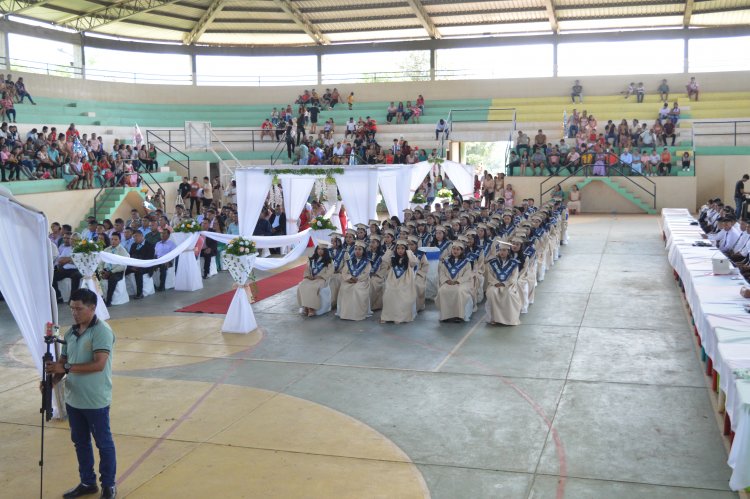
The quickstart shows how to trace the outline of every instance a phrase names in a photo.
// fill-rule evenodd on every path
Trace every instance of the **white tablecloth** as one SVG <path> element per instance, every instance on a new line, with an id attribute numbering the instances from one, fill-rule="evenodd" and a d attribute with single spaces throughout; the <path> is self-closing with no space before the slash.
<path id="1" fill-rule="evenodd" d="M 718 250 L 712 247 L 697 247 L 692 244 L 701 239 L 703 233 L 687 209 L 663 209 L 662 214 L 663 231 L 667 241 L 668 259 L 682 281 L 687 301 L 691 308 L 694 321 L 704 349 L 720 376 L 720 387 L 726 394 L 726 407 L 735 436 L 728 462 L 734 470 L 729 484 L 734 491 L 750 487 L 750 388 L 750 382 L 736 379 L 732 370 L 742 367 L 750 367 L 750 316 L 743 307 L 748 301 L 739 295 L 740 287 L 747 284 L 740 275 L 714 275 L 711 260 Z"/>

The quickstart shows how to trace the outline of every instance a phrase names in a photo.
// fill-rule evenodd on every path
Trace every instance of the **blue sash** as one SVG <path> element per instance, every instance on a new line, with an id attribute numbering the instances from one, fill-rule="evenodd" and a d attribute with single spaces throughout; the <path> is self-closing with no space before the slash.
<path id="1" fill-rule="evenodd" d="M 346 253 L 343 248 L 330 248 L 329 253 L 334 263 L 334 270 L 339 271 L 341 267 L 345 253 Z"/>
<path id="2" fill-rule="evenodd" d="M 399 266 L 393 266 L 394 275 L 395 275 L 397 279 L 401 277 L 408 269 L 408 266 L 403 266 L 405 267 Z"/>
<path id="3" fill-rule="evenodd" d="M 523 255 L 528 258 L 533 258 L 536 252 L 535 248 L 533 244 L 529 244 L 525 250 L 524 248 Z"/>
<path id="4" fill-rule="evenodd" d="M 363 257 L 358 262 L 353 258 L 347 259 L 346 261 L 348 269 L 353 278 L 358 278 L 359 276 L 365 268 L 368 263 L 368 259 Z"/>
<path id="5" fill-rule="evenodd" d="M 482 252 L 482 248 L 478 247 L 475 249 L 469 249 L 466 253 L 466 258 L 472 262 L 476 262 L 479 258 Z"/>
<path id="6" fill-rule="evenodd" d="M 380 266 L 382 262 L 382 255 L 378 253 L 379 254 L 373 255 L 371 252 L 368 256 L 368 258 L 371 264 L 371 269 L 370 274 L 372 275 L 376 273 L 379 269 Z M 374 259 L 373 261 L 373 257 L 374 255 Z"/>
<path id="7" fill-rule="evenodd" d="M 454 263 L 451 263 L 450 258 L 445 258 L 443 262 L 450 275 L 451 279 L 455 279 L 459 272 L 469 263 L 468 259 L 464 258 Z"/>
<path id="8" fill-rule="evenodd" d="M 432 235 L 428 232 L 427 232 L 423 235 L 419 235 L 423 247 L 427 247 L 431 244 L 432 240 Z"/>
<path id="9" fill-rule="evenodd" d="M 312 275 L 314 278 L 325 266 L 323 260 L 311 260 L 310 263 L 310 267 Z"/>
<path id="10" fill-rule="evenodd" d="M 354 244 L 348 245 L 345 244 L 343 247 L 349 255 L 351 257 L 353 257 L 354 253 L 355 246 Z"/>
<path id="11" fill-rule="evenodd" d="M 416 273 L 417 270 L 418 272 L 420 262 L 425 255 L 425 252 L 420 250 L 416 250 L 415 255 L 417 260 L 417 264 L 413 267 Z"/>
<path id="12" fill-rule="evenodd" d="M 499 258 L 493 258 L 489 263 L 489 265 L 492 270 L 498 281 L 504 283 L 512 274 L 519 264 L 517 260 L 511 258 L 507 260 L 503 263 Z"/>
<path id="13" fill-rule="evenodd" d="M 441 252 L 445 250 L 451 242 L 451 241 L 447 239 L 440 243 L 436 245 L 438 246 L 436 246 Z"/>

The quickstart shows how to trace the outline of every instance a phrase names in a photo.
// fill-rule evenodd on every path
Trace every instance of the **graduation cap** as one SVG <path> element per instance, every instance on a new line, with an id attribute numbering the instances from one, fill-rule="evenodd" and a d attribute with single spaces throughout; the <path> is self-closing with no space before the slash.
<path id="1" fill-rule="evenodd" d="M 366 230 L 368 227 L 368 226 L 362 223 L 360 223 L 355 225 L 355 227 L 358 229 L 362 229 Z"/>
<path id="2" fill-rule="evenodd" d="M 466 236 L 471 235 L 476 236 L 477 234 L 476 230 L 471 228 L 468 228 L 464 233 Z"/>
<path id="3" fill-rule="evenodd" d="M 522 244 L 525 242 L 524 238 L 520 237 L 512 237 L 511 239 L 511 243 L 517 243 Z"/>
<path id="4" fill-rule="evenodd" d="M 476 225 L 477 229 L 482 229 L 486 230 L 490 227 L 488 225 L 482 222 L 481 222 Z"/>
<path id="5" fill-rule="evenodd" d="M 405 246 L 403 247 L 408 247 L 408 243 L 407 240 L 402 239 L 398 239 L 395 243 L 397 246 L 400 245 Z"/>
<path id="6" fill-rule="evenodd" d="M 373 240 L 380 242 L 381 240 L 381 236 L 376 234 L 374 234 L 370 236 L 370 240 L 372 241 Z"/>
<path id="7" fill-rule="evenodd" d="M 435 231 L 440 231 L 446 234 L 448 233 L 448 229 L 443 225 L 436 225 L 435 227 Z"/>
<path id="8" fill-rule="evenodd" d="M 382 232 L 383 235 L 390 235 L 395 237 L 395 232 L 393 229 L 387 228 L 389 229 L 384 229 Z"/>
<path id="9" fill-rule="evenodd" d="M 417 245 L 419 245 L 421 241 L 420 241 L 419 237 L 411 235 L 409 236 L 408 236 L 407 240 L 416 244 Z"/>
<path id="10" fill-rule="evenodd" d="M 347 235 L 351 235 L 356 237 L 357 231 L 353 229 L 347 229 L 346 232 Z"/>
<path id="11" fill-rule="evenodd" d="M 413 213 L 413 210 L 408 208 L 407 208 L 403 210 L 403 213 Z"/>
<path id="12" fill-rule="evenodd" d="M 451 246 L 454 247 L 452 246 L 458 247 L 462 249 L 465 249 L 465 244 L 463 241 L 459 240 L 456 240 L 452 242 Z"/>
<path id="13" fill-rule="evenodd" d="M 325 241 L 320 241 L 317 243 L 317 247 L 324 248 L 328 248 L 330 247 L 330 243 Z"/>
<path id="14" fill-rule="evenodd" d="M 330 233 L 330 237 L 333 239 L 334 238 L 340 239 L 344 236 L 340 233 L 335 231 Z"/>
<path id="15" fill-rule="evenodd" d="M 380 222 L 381 221 L 372 219 L 370 220 L 369 221 L 369 225 L 373 225 L 380 226 Z"/>
<path id="16" fill-rule="evenodd" d="M 356 240 L 358 241 L 355 241 L 354 245 L 362 248 L 366 248 L 367 246 L 365 242 L 361 240 Z"/>
<path id="17" fill-rule="evenodd" d="M 417 224 L 415 221 L 409 221 L 404 224 L 407 226 L 413 228 L 415 228 Z"/>

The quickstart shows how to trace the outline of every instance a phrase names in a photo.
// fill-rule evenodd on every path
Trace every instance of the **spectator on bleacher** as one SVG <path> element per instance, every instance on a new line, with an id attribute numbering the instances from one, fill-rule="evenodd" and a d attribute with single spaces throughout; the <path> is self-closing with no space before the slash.
<path id="1" fill-rule="evenodd" d="M 353 139 L 355 137 L 357 128 L 357 123 L 354 122 L 354 118 L 350 117 L 348 122 L 346 124 L 345 135 L 345 139 L 349 137 L 350 135 Z"/>
<path id="2" fill-rule="evenodd" d="M 619 159 L 623 167 L 623 173 L 628 174 L 632 171 L 633 156 L 629 151 L 628 147 L 624 147 L 620 155 Z"/>
<path id="3" fill-rule="evenodd" d="M 670 114 L 670 111 L 669 106 L 667 102 L 663 102 L 663 106 L 659 111 L 659 118 L 660 120 L 665 121 L 669 118 Z"/>
<path id="4" fill-rule="evenodd" d="M 694 97 L 694 100 L 697 101 L 699 100 L 699 85 L 697 82 L 695 77 L 691 77 L 690 82 L 686 86 L 686 88 L 689 100 Z"/>
<path id="5" fill-rule="evenodd" d="M 672 161 L 671 154 L 668 147 L 664 147 L 660 156 L 660 160 L 658 166 L 658 172 L 660 176 L 671 175 Z"/>
<path id="6" fill-rule="evenodd" d="M 424 114 L 425 102 L 425 100 L 422 94 L 419 94 L 415 104 L 420 110 L 420 114 Z"/>
<path id="7" fill-rule="evenodd" d="M 595 133 L 597 129 L 598 125 L 598 121 L 596 119 L 593 114 L 588 116 L 587 124 L 586 129 L 589 133 L 593 132 Z"/>
<path id="8" fill-rule="evenodd" d="M 397 108 L 393 101 L 392 100 L 387 108 L 386 123 L 391 124 L 394 117 L 396 117 L 397 113 Z"/>
<path id="9" fill-rule="evenodd" d="M 667 139 L 671 137 L 671 145 L 674 146 L 676 138 L 675 125 L 671 120 L 666 122 L 663 126 L 662 139 L 662 143 L 667 146 Z"/>
<path id="10" fill-rule="evenodd" d="M 411 118 L 412 118 L 413 112 L 413 107 L 411 101 L 409 100 L 404 107 L 403 114 L 403 122 L 404 124 L 408 123 Z"/>
<path id="11" fill-rule="evenodd" d="M 313 134 L 317 133 L 317 128 L 318 118 L 320 110 L 318 106 L 317 102 L 314 102 L 307 110 L 309 114 L 310 124 L 310 128 L 309 133 Z"/>
<path id="12" fill-rule="evenodd" d="M 264 137 L 268 136 L 272 141 L 274 137 L 273 131 L 274 127 L 270 119 L 266 118 L 261 125 L 261 131 L 260 140 L 263 141 Z"/>
<path id="13" fill-rule="evenodd" d="M 644 101 L 645 93 L 645 88 L 643 82 L 639 82 L 638 85 L 635 90 L 638 103 L 642 103 Z"/>
<path id="14" fill-rule="evenodd" d="M 539 175 L 542 175 L 544 167 L 546 166 L 546 157 L 544 153 L 544 149 L 540 148 L 535 148 L 534 152 L 531 157 L 530 161 L 532 169 L 532 175 L 536 176 L 537 172 L 537 167 L 539 170 Z"/>
<path id="15" fill-rule="evenodd" d="M 448 125 L 442 117 L 436 124 L 435 135 L 435 140 L 439 140 L 441 133 L 446 141 L 449 137 L 449 132 Z"/>
<path id="16" fill-rule="evenodd" d="M 631 137 L 630 130 L 628 126 L 627 120 L 623 119 L 617 128 L 617 139 L 616 144 L 620 149 L 625 148 L 629 148 L 631 145 Z"/>
<path id="17" fill-rule="evenodd" d="M 286 121 L 282 120 L 281 120 L 276 124 L 275 137 L 277 142 L 281 141 L 283 137 L 287 127 L 287 125 Z"/>
<path id="18" fill-rule="evenodd" d="M 335 87 L 331 93 L 331 99 L 329 105 L 329 109 L 333 110 L 336 104 L 340 103 L 340 94 L 336 87 Z"/>
<path id="19" fill-rule="evenodd" d="M 648 152 L 647 148 L 642 149 L 640 158 L 642 166 L 644 170 L 644 176 L 652 176 L 653 170 L 651 161 L 651 157 Z"/>
<path id="20" fill-rule="evenodd" d="M 624 98 L 627 100 L 629 97 L 635 93 L 635 82 L 630 82 L 625 91 L 621 92 L 621 94 L 624 94 Z"/>
<path id="21" fill-rule="evenodd" d="M 602 150 L 600 145 L 596 145 L 594 150 L 595 152 L 594 157 L 593 172 L 593 176 L 607 176 L 606 165 L 606 154 Z"/>
<path id="22" fill-rule="evenodd" d="M 557 146 L 552 146 L 548 155 L 547 160 L 547 168 L 551 176 L 552 175 L 558 175 L 560 170 L 561 156 Z"/>
<path id="23" fill-rule="evenodd" d="M 581 157 L 577 149 L 570 149 L 570 150 L 565 158 L 562 162 L 563 166 L 567 168 L 568 172 L 571 174 L 575 174 L 580 165 L 580 161 Z"/>
<path id="24" fill-rule="evenodd" d="M 16 97 L 19 103 L 23 103 L 25 98 L 28 97 L 29 101 L 34 105 L 36 105 L 31 96 L 28 92 L 23 81 L 23 77 L 19 77 L 19 78 L 15 84 L 16 93 Z"/>
<path id="25" fill-rule="evenodd" d="M 74 123 L 71 123 L 65 133 L 65 137 L 64 137 L 66 142 L 73 142 L 76 138 L 80 139 L 80 135 L 77 129 L 76 128 Z M 115 143 L 119 143 L 116 138 Z"/>
<path id="26" fill-rule="evenodd" d="M 416 105 L 410 105 L 409 110 L 411 122 L 419 124 L 422 111 L 420 107 Z"/>
<path id="27" fill-rule="evenodd" d="M 579 98 L 579 102 L 582 103 L 583 101 L 583 88 L 579 80 L 575 80 L 575 82 L 571 90 L 571 99 L 574 104 L 575 102 L 575 98 L 577 97 Z"/>
<path id="28" fill-rule="evenodd" d="M 2 94 L 2 99 L 0 99 L 0 104 L 2 107 L 3 119 L 6 119 L 7 121 L 15 123 L 16 121 L 16 112 L 14 106 L 13 100 L 9 93 L 6 92 Z"/>
<path id="29" fill-rule="evenodd" d="M 302 141 L 306 136 L 305 129 L 305 117 L 302 112 L 297 118 L 296 123 L 296 145 L 299 146 Z"/>
<path id="30" fill-rule="evenodd" d="M 615 145 L 617 142 L 617 127 L 612 120 L 608 120 L 608 122 L 605 126 L 604 130 L 604 134 L 606 141 L 610 144 Z"/>
<path id="31" fill-rule="evenodd" d="M 540 148 L 543 149 L 545 154 L 547 153 L 547 137 L 540 128 L 536 136 L 535 136 L 533 149 L 535 151 Z"/>
<path id="32" fill-rule="evenodd" d="M 740 180 L 738 180 L 735 186 L 734 196 L 735 206 L 735 214 L 736 218 L 742 218 L 742 206 L 745 201 L 745 197 L 748 193 L 745 189 L 745 183 L 750 179 L 750 175 L 744 174 Z"/>
<path id="33" fill-rule="evenodd" d="M 348 109 L 351 110 L 353 109 L 354 101 L 354 92 L 351 92 L 348 97 L 347 99 Z"/>
<path id="34" fill-rule="evenodd" d="M 674 101 L 673 106 L 674 107 L 670 110 L 670 114 L 669 118 L 672 123 L 676 126 L 680 118 L 681 111 L 680 109 L 677 101 Z"/>
<path id="35" fill-rule="evenodd" d="M 662 79 L 661 83 L 657 89 L 660 95 L 660 100 L 666 103 L 669 99 L 669 95 L 670 89 L 666 79 Z"/>
<path id="36" fill-rule="evenodd" d="M 682 171 L 690 171 L 691 163 L 691 159 L 689 151 L 685 151 L 681 157 L 681 161 Z"/>
<path id="37" fill-rule="evenodd" d="M 655 139 L 654 141 L 655 145 L 661 145 L 663 134 L 663 125 L 659 119 L 656 119 L 653 126 L 651 130 L 653 135 Z"/>
<path id="38" fill-rule="evenodd" d="M 641 130 L 639 138 L 639 142 L 641 146 L 647 148 L 651 148 L 656 145 L 656 139 L 651 128 L 650 130 L 645 122 L 641 128 Z"/>
<path id="39" fill-rule="evenodd" d="M 631 171 L 639 175 L 643 173 L 642 165 L 643 167 L 641 152 L 636 149 L 634 149 L 632 156 Z"/>
<path id="40" fill-rule="evenodd" d="M 520 157 L 518 159 L 520 174 L 522 176 L 526 176 L 526 168 L 530 165 L 531 161 L 529 155 L 529 149 L 524 149 L 521 153 Z M 512 168 L 507 171 L 512 175 Z M 534 174 L 534 170 L 532 168 L 532 175 Z M 497 195 L 496 198 L 497 200 Z"/>

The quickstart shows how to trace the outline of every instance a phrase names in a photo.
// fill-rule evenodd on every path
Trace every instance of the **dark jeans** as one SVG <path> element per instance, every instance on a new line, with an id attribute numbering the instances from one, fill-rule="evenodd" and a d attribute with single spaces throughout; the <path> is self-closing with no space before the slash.
<path id="1" fill-rule="evenodd" d="M 121 272 L 115 273 L 110 273 L 107 279 L 108 285 L 106 301 L 106 305 L 109 306 L 111 305 L 111 302 L 118 282 L 123 279 L 125 273 Z"/>
<path id="2" fill-rule="evenodd" d="M 11 108 L 12 109 L 6 109 L 5 112 L 8 121 L 12 121 L 15 122 L 16 120 L 16 113 L 15 109 Z M 11 116 L 12 114 L 12 118 L 11 120 Z"/>
<path id="3" fill-rule="evenodd" d="M 33 104 L 34 104 L 34 102 L 31 95 L 27 92 L 23 91 L 25 92 L 19 92 L 17 96 L 21 98 L 20 103 L 23 103 L 25 98 L 28 97 L 29 101 Z"/>
<path id="4" fill-rule="evenodd" d="M 91 442 L 92 435 L 99 451 L 100 460 L 99 471 L 102 488 L 115 486 L 116 466 L 116 455 L 114 442 L 110 430 L 109 407 L 98 409 L 78 409 L 66 404 L 71 432 L 71 439 L 75 446 L 79 467 L 80 482 L 90 486 L 96 484 L 96 475 L 94 471 L 94 457 Z"/>
<path id="5" fill-rule="evenodd" d="M 165 285 L 167 273 L 168 269 L 171 267 L 171 263 L 172 262 L 160 265 L 154 268 L 154 273 L 159 272 L 159 286 L 155 289 L 161 290 L 161 291 L 165 290 Z M 178 261 L 175 259 L 175 263 Z"/>
<path id="6" fill-rule="evenodd" d="M 214 252 L 213 251 L 209 254 L 203 254 L 201 255 L 203 259 L 203 275 L 204 277 L 208 277 L 210 270 L 210 264 L 212 259 L 216 256 Z"/>
<path id="7" fill-rule="evenodd" d="M 736 210 L 736 217 L 739 221 L 740 218 L 743 213 L 743 208 L 744 198 L 740 197 L 736 197 L 734 198 Z"/>
<path id="8" fill-rule="evenodd" d="M 71 291 L 75 291 L 80 287 L 80 283 L 82 276 L 77 269 L 60 269 L 54 271 L 53 278 L 53 287 L 55 291 L 57 298 L 61 298 L 61 294 L 58 288 L 58 282 L 64 279 L 69 278 L 71 279 Z"/>
<path id="9" fill-rule="evenodd" d="M 190 197 L 189 215 L 192 217 L 193 215 L 193 210 L 195 206 L 195 211 L 196 217 L 200 212 L 200 199 L 196 197 Z"/>

